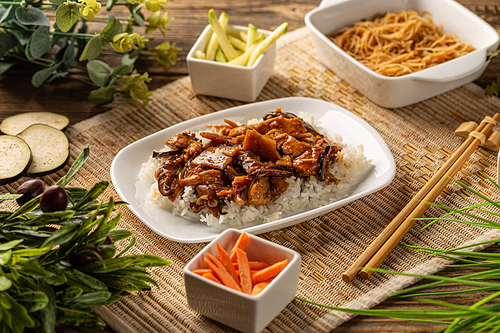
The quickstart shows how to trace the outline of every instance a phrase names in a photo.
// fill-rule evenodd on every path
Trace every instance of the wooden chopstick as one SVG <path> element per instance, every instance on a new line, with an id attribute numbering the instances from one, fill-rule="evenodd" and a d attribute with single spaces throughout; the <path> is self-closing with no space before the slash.
<path id="1" fill-rule="evenodd" d="M 342 275 L 342 279 L 346 282 L 350 282 L 360 270 L 361 267 L 374 268 L 379 266 L 416 222 L 415 218 L 420 217 L 429 206 L 425 202 L 433 202 L 446 186 L 450 180 L 461 168 L 465 162 L 480 144 L 480 140 L 471 136 L 469 136 L 457 150 L 424 186 L 410 201 L 381 233 L 347 270 Z M 490 117 L 486 117 L 478 126 L 475 131 L 483 134 L 487 137 L 494 125 L 485 120 Z M 360 276 L 368 279 L 374 271 L 363 269 Z M 491 117 L 497 122 L 500 118 L 500 112 Z"/>

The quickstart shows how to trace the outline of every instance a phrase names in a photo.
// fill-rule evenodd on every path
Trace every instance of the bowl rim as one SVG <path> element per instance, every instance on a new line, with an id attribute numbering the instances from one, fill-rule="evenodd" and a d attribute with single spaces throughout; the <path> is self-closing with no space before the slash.
<path id="1" fill-rule="evenodd" d="M 397 81 L 417 79 L 418 80 L 422 73 L 426 74 L 430 72 L 436 72 L 442 69 L 442 66 L 433 66 L 420 71 L 415 72 L 396 77 L 386 76 L 378 73 L 364 65 L 335 44 L 312 23 L 311 18 L 314 14 L 336 7 L 345 3 L 346 1 L 335 1 L 322 0 L 319 6 L 313 9 L 306 14 L 304 20 L 310 32 L 313 33 L 323 41 L 331 48 L 340 54 L 352 64 L 366 73 L 373 77 L 383 81 Z M 461 11 L 466 16 L 476 25 L 488 30 L 495 36 L 488 44 L 478 48 L 471 52 L 462 56 L 445 62 L 440 64 L 449 67 L 453 66 L 458 62 L 466 61 L 465 59 L 480 53 L 484 53 L 484 60 L 476 66 L 475 71 L 480 70 L 489 64 L 490 60 L 487 60 L 487 50 L 493 47 L 498 47 L 500 36 L 494 28 L 474 13 L 456 1 L 446 0 L 433 0 L 442 2 Z"/>
<path id="2" fill-rule="evenodd" d="M 234 295 L 256 303 L 260 298 L 265 297 L 267 291 L 269 290 L 278 283 L 288 271 L 292 269 L 292 264 L 301 259 L 301 255 L 297 252 L 282 245 L 278 244 L 272 242 L 241 230 L 233 228 L 228 228 L 217 237 L 209 243 L 190 260 L 186 264 L 183 270 L 184 275 L 188 275 L 191 277 L 203 282 L 222 289 Z M 215 248 L 215 244 L 231 233 L 235 233 L 239 235 L 245 233 L 249 236 L 251 240 L 263 243 L 276 249 L 276 251 L 281 251 L 287 253 L 292 256 L 287 265 L 273 280 L 266 288 L 257 295 L 250 295 L 236 290 L 219 283 L 215 282 L 203 277 L 200 275 L 192 272 L 193 268 L 192 266 L 212 248 Z"/>
<path id="3" fill-rule="evenodd" d="M 209 60 L 201 59 L 194 57 L 195 50 L 201 50 L 200 45 L 207 34 L 213 29 L 209 23 L 204 29 L 195 42 L 188 53 L 186 57 L 186 62 L 202 63 L 208 65 L 219 66 L 223 68 L 231 68 L 238 69 L 246 71 L 252 71 L 259 67 L 270 48 L 276 47 L 276 41 L 270 45 L 270 47 L 263 53 L 259 56 L 252 66 L 244 66 L 218 62 Z M 227 25 L 233 28 L 242 31 L 247 31 L 248 27 L 237 25 Z M 263 33 L 266 37 L 270 35 L 272 31 L 261 29 L 257 29 L 258 33 Z"/>

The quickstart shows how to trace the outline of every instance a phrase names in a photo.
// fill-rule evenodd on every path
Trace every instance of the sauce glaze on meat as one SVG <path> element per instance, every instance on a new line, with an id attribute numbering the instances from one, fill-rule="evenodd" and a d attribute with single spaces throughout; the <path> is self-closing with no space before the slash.
<path id="1" fill-rule="evenodd" d="M 189 205 L 196 214 L 205 208 L 218 218 L 223 213 L 223 207 L 227 201 L 233 201 L 240 205 L 247 203 L 251 205 L 264 205 L 270 202 L 274 196 L 282 194 L 288 188 L 287 177 L 315 177 L 328 183 L 339 182 L 330 172 L 330 167 L 341 148 L 316 131 L 312 126 L 293 114 L 281 111 L 280 107 L 275 112 L 266 113 L 261 122 L 250 125 L 238 125 L 226 119 L 224 125 L 207 125 L 206 127 L 215 129 L 217 133 L 207 132 L 199 133 L 208 142 L 204 144 L 191 132 L 177 133 L 164 143 L 173 150 L 166 152 L 153 152 L 153 156 L 163 162 L 155 174 L 160 193 L 172 201 L 183 192 L 183 187 L 192 186 L 195 190 L 198 199 Z"/>

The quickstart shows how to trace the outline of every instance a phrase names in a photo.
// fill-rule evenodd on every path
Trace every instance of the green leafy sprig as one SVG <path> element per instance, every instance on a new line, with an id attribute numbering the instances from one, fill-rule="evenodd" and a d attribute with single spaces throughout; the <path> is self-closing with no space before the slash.
<path id="1" fill-rule="evenodd" d="M 362 310 L 334 307 L 312 302 L 296 296 L 298 300 L 334 310 L 355 314 L 386 317 L 410 321 L 414 321 L 444 325 L 443 329 L 439 331 L 448 333 L 467 332 L 473 333 L 482 332 L 500 332 L 500 304 L 497 300 L 500 296 L 500 263 L 500 254 L 486 252 L 466 251 L 473 247 L 500 243 L 500 238 L 448 250 L 441 250 L 407 245 L 403 245 L 432 256 L 437 256 L 455 261 L 455 263 L 445 266 L 452 268 L 474 267 L 483 269 L 482 271 L 451 277 L 432 275 L 425 275 L 411 274 L 380 269 L 370 269 L 377 272 L 415 277 L 432 281 L 421 285 L 410 287 L 387 296 L 392 297 L 414 297 L 416 301 L 430 303 L 447 309 L 427 310 L 408 310 L 370 309 Z M 432 220 L 426 227 L 433 223 L 441 221 L 500 229 L 499 217 L 500 201 L 494 201 L 459 181 L 454 181 L 463 187 L 487 202 L 459 209 L 455 209 L 433 203 L 428 203 L 451 212 L 438 219 L 426 218 L 418 218 L 422 220 Z M 471 306 L 465 306 L 433 299 L 432 297 L 470 293 L 485 293 L 490 293 Z M 444 284 L 462 286 L 460 290 L 446 291 L 432 291 L 432 288 L 436 288 Z M 489 177 L 483 174 L 495 187 L 500 188 L 498 184 Z M 493 210 L 483 209 L 490 206 Z M 464 219 L 455 216 L 460 214 Z M 424 289 L 431 291 L 419 292 Z"/>
<path id="2" fill-rule="evenodd" d="M 40 196 L 31 200 L 14 211 L 0 210 L 0 327 L 2 332 L 22 332 L 28 328 L 41 332 L 54 332 L 56 327 L 68 326 L 87 331 L 101 331 L 105 326 L 105 322 L 93 313 L 93 306 L 115 302 L 134 291 L 149 290 L 151 285 L 157 285 L 146 269 L 150 267 L 169 265 L 171 261 L 152 255 L 125 255 L 126 251 L 135 244 L 135 237 L 129 230 L 115 229 L 120 219 L 120 213 L 113 214 L 115 206 L 125 204 L 111 199 L 107 202 L 98 201 L 97 197 L 108 187 L 108 181 L 99 182 L 89 190 L 67 186 L 90 154 L 87 147 L 73 164 L 66 176 L 60 179 L 58 184 L 65 187 L 70 199 L 66 210 L 47 213 L 39 209 Z M 13 200 L 21 196 L 16 194 L 0 195 L 0 205 L 7 200 Z M 115 243 L 129 239 L 129 244 L 118 254 Z"/>
<path id="3" fill-rule="evenodd" d="M 146 83 L 150 81 L 147 73 L 140 74 L 133 68 L 140 57 L 154 57 L 160 64 L 168 66 L 176 63 L 179 49 L 167 41 L 155 47 L 149 47 L 150 40 L 132 30 L 136 27 L 144 28 L 147 35 L 158 29 L 164 35 L 172 18 L 165 10 L 166 0 L 128 0 L 124 1 L 110 0 L 106 3 L 106 8 L 109 12 L 115 5 L 125 5 L 131 14 L 125 18 L 118 18 L 108 14 L 106 18 L 99 17 L 101 10 L 101 3 L 95 0 L 24 0 L 4 1 L 0 0 L 0 74 L 4 73 L 20 60 L 41 67 L 31 78 L 33 86 L 38 87 L 59 78 L 69 78 L 90 84 L 97 88 L 89 95 L 90 99 L 99 104 L 107 104 L 119 95 L 141 101 L 144 106 L 148 104 L 151 94 L 148 90 Z M 105 63 L 97 59 L 103 51 L 121 54 L 123 64 L 112 70 Z M 105 22 L 100 32 L 93 34 L 88 33 L 87 21 Z M 46 11 L 55 11 L 55 23 L 52 27 L 46 15 Z M 57 51 L 52 59 L 47 58 L 46 54 L 57 46 Z M 89 61 L 86 67 L 79 67 L 76 61 Z M 147 19 L 144 14 L 145 10 L 152 12 Z"/>

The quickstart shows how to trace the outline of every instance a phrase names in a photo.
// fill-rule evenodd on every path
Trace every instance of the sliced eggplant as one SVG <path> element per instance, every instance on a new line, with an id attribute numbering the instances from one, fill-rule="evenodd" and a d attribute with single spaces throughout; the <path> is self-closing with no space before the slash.
<path id="1" fill-rule="evenodd" d="M 24 175 L 29 168 L 32 161 L 32 153 L 28 144 L 22 139 L 18 137 L 9 135 L 0 135 L 0 185 L 6 184 L 15 181 Z"/>
<path id="2" fill-rule="evenodd" d="M 42 124 L 33 124 L 17 135 L 21 138 L 30 146 L 33 157 L 33 160 L 30 167 L 26 173 L 30 176 L 39 176 L 51 173 L 63 167 L 69 157 L 69 142 L 65 134 L 61 131 L 51 126 Z"/>
<path id="3" fill-rule="evenodd" d="M 5 118 L 0 125 L 0 131 L 5 134 L 12 135 L 16 135 L 20 133 L 25 129 L 30 126 L 34 124 L 43 124 L 51 126 L 59 130 L 63 130 L 69 123 L 69 120 L 66 116 L 50 112 L 26 112 Z"/>

